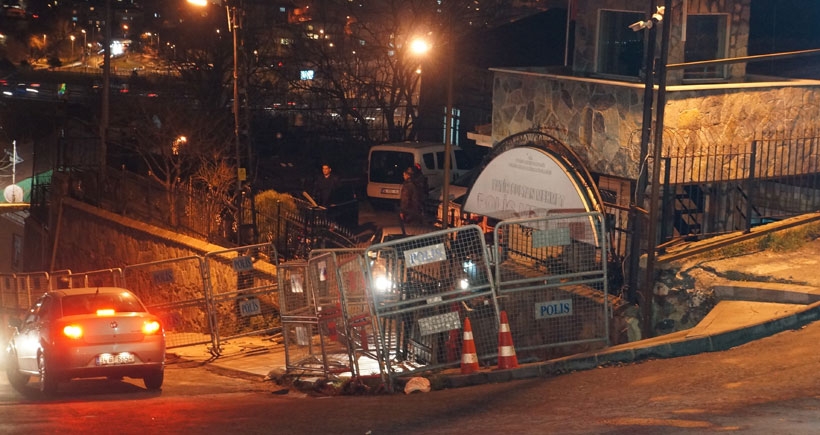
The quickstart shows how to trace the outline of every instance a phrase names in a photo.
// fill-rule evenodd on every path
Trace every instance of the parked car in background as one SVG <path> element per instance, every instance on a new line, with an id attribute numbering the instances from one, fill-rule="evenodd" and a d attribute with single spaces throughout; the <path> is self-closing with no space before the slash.
<path id="1" fill-rule="evenodd" d="M 159 390 L 163 384 L 166 347 L 164 329 L 158 317 L 150 314 L 138 297 L 126 289 L 113 287 L 97 287 L 55 290 L 44 293 L 32 307 L 24 320 L 14 319 L 9 323 L 13 331 L 6 349 L 6 373 L 10 384 L 18 391 L 24 391 L 32 375 L 39 377 L 39 389 L 46 394 L 55 393 L 59 383 L 76 378 L 106 377 L 115 379 L 124 377 L 141 378 L 148 390 Z"/>
<path id="2" fill-rule="evenodd" d="M 387 200 L 398 201 L 403 180 L 402 174 L 407 168 L 418 164 L 421 168 L 422 174 L 427 177 L 429 189 L 433 189 L 443 184 L 443 174 L 445 155 L 445 145 L 440 143 L 418 142 L 403 142 L 390 144 L 376 145 L 370 149 L 368 160 L 368 172 L 367 197 L 376 200 Z M 453 147 L 451 151 L 451 170 L 450 174 L 452 181 L 472 169 L 474 165 L 465 151 L 457 147 Z"/>

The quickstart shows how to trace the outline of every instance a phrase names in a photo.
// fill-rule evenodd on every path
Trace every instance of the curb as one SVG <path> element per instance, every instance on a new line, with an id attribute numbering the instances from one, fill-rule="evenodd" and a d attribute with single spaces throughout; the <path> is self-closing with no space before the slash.
<path id="1" fill-rule="evenodd" d="M 788 330 L 795 330 L 820 319 L 820 302 L 816 302 L 793 314 L 746 327 L 739 328 L 709 336 L 691 338 L 681 335 L 683 338 L 657 344 L 641 345 L 639 341 L 625 348 L 616 348 L 600 352 L 580 354 L 543 362 L 527 364 L 515 369 L 499 370 L 488 370 L 467 375 L 448 375 L 446 385 L 449 389 L 491 383 L 507 382 L 513 380 L 553 376 L 568 372 L 593 369 L 601 366 L 635 362 L 652 358 L 662 359 L 693 355 L 708 352 L 722 351 Z"/>

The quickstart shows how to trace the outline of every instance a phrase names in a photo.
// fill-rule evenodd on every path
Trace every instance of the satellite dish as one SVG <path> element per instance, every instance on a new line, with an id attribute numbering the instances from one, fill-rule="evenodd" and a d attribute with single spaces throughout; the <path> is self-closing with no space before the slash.
<path id="1" fill-rule="evenodd" d="M 18 203 L 23 201 L 23 194 L 24 196 L 23 190 L 20 186 L 12 184 L 8 186 L 4 189 L 4 197 L 7 203 Z"/>

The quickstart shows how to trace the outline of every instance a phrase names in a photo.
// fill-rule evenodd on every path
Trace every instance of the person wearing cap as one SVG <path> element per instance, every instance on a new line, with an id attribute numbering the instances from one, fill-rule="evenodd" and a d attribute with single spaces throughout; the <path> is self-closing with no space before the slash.
<path id="1" fill-rule="evenodd" d="M 414 167 L 408 167 L 403 174 L 404 182 L 402 183 L 400 197 L 400 218 L 403 224 L 422 224 L 422 207 L 421 194 L 417 185 L 413 179 L 414 171 Z"/>

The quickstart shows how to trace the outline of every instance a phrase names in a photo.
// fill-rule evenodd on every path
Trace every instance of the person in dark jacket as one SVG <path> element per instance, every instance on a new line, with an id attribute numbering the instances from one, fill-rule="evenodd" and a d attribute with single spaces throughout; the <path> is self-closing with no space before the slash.
<path id="1" fill-rule="evenodd" d="M 403 224 L 421 224 L 423 220 L 421 195 L 417 186 L 413 179 L 414 168 L 409 167 L 403 172 L 404 181 L 401 187 L 400 200 L 400 217 Z"/>
<path id="2" fill-rule="evenodd" d="M 332 168 L 327 164 L 322 164 L 322 176 L 317 179 L 314 188 L 315 199 L 320 206 L 328 206 L 331 194 L 339 187 L 338 177 L 332 173 Z"/>
<path id="3" fill-rule="evenodd" d="M 429 187 L 427 177 L 423 174 L 421 166 L 418 162 L 413 167 L 413 173 L 412 178 L 418 189 L 421 198 L 422 206 L 426 200 L 429 193 Z"/>

